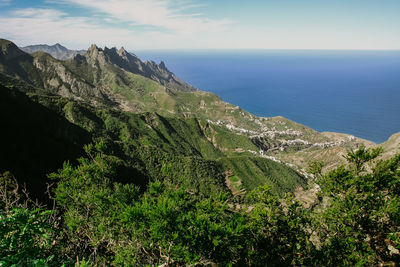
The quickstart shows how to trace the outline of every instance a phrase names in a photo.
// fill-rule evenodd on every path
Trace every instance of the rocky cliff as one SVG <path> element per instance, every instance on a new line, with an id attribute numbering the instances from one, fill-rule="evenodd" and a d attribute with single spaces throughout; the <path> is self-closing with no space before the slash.
<path id="1" fill-rule="evenodd" d="M 213 94 L 200 91 L 178 79 L 162 62 L 158 64 L 152 61 L 143 62 L 135 55 L 123 49 L 107 48 L 102 49 L 93 44 L 84 55 L 78 54 L 68 60 L 60 61 L 43 52 L 36 52 L 32 54 L 26 54 L 9 41 L 1 40 L 0 68 L 3 80 L 7 81 L 8 77 L 13 77 L 23 81 L 44 93 L 56 95 L 87 103 L 95 107 L 103 106 L 132 113 L 155 112 L 163 116 L 177 118 L 195 118 L 206 121 L 205 129 L 224 129 L 205 135 L 209 142 L 226 155 L 255 156 L 283 163 L 305 174 L 308 166 L 314 159 L 326 162 L 326 169 L 330 169 L 344 162 L 342 155 L 348 150 L 362 145 L 373 146 L 371 143 L 346 134 L 324 134 L 281 117 L 265 118 L 255 116 L 234 105 L 224 102 Z M 243 141 L 232 142 L 238 138 Z M 227 138 L 227 130 L 231 136 Z"/>

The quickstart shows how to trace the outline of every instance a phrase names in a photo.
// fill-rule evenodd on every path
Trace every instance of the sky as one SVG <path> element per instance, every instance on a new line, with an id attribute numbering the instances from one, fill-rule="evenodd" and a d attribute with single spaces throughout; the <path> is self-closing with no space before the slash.
<path id="1" fill-rule="evenodd" d="M 0 38 L 8 39 L 20 46 L 35 44 L 52 44 L 59 43 L 71 49 L 85 49 L 95 42 L 98 46 L 119 47 L 124 46 L 127 50 L 171 49 L 333 49 L 400 50 L 400 0 L 0 0 Z"/>

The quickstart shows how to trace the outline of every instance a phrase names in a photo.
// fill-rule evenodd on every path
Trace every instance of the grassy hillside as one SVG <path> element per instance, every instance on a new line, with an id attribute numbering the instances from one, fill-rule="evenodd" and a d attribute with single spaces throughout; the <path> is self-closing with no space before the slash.
<path id="1" fill-rule="evenodd" d="M 395 133 L 397 134 L 394 134 L 385 142 L 380 145 L 384 150 L 384 152 L 382 156 L 380 157 L 383 159 L 388 159 L 399 153 L 400 153 L 400 133 Z"/>
<path id="2" fill-rule="evenodd" d="M 261 118 L 223 101 L 213 94 L 199 91 L 175 77 L 163 63 L 143 62 L 123 49 L 101 49 L 93 45 L 84 56 L 77 56 L 67 61 L 60 61 L 43 52 L 25 54 L 9 41 L 0 40 L 0 215 L 0 265 L 43 266 L 92 266 L 171 266 L 264 266 L 266 262 L 272 266 L 331 266 L 392 265 L 399 260 L 400 237 L 399 155 L 385 162 L 372 165 L 380 150 L 361 149 L 356 152 L 347 152 L 361 145 L 376 147 L 373 143 L 344 134 L 319 132 L 281 117 Z M 338 168 L 325 176 L 316 170 L 315 180 L 308 181 L 305 170 L 315 159 L 325 162 L 325 171 L 343 163 L 346 154 L 349 166 Z M 50 202 L 45 192 L 51 182 L 52 210 L 41 209 L 21 195 L 17 185 L 26 184 L 31 197 Z M 399 151 L 399 136 L 395 135 L 382 145 L 387 152 L 380 157 L 385 158 Z M 304 190 L 309 183 L 312 190 Z"/>
<path id="3" fill-rule="evenodd" d="M 43 192 L 47 181 L 46 174 L 62 166 L 63 161 L 68 160 L 72 161 L 81 154 L 83 145 L 92 142 L 102 140 L 108 145 L 109 153 L 119 158 L 121 177 L 124 181 L 144 186 L 151 180 L 160 179 L 169 179 L 201 194 L 217 190 L 229 190 L 226 185 L 225 172 L 233 168 L 220 161 L 228 156 L 251 155 L 250 151 L 258 149 L 249 139 L 234 133 L 222 126 L 213 125 L 202 119 L 194 118 L 165 117 L 156 113 L 143 113 L 137 114 L 121 111 L 103 104 L 94 107 L 85 102 L 49 94 L 39 94 L 24 88 L 25 83 L 19 83 L 13 78 L 7 76 L 7 87 L 1 86 L 3 106 L 2 121 L 6 127 L 2 139 L 5 145 L 2 155 L 9 160 L 2 160 L 1 171 L 9 170 L 15 174 L 20 181 L 32 181 L 28 186 L 35 183 L 34 193 Z M 288 167 L 273 162 L 267 159 L 259 159 L 263 162 L 270 162 L 271 169 L 261 168 L 256 177 L 252 177 L 253 173 L 242 171 L 241 180 L 250 180 L 244 183 L 246 189 L 250 189 L 265 182 L 271 184 L 276 193 L 292 191 L 294 186 L 281 185 L 274 180 L 285 181 L 289 184 L 304 185 L 296 172 L 288 172 Z M 22 151 L 23 155 L 16 151 Z M 5 114 L 15 114 L 10 116 Z"/>
<path id="4" fill-rule="evenodd" d="M 226 157 L 218 160 L 229 172 L 228 178 L 233 186 L 239 185 L 237 189 L 244 190 L 248 192 L 262 185 L 269 185 L 275 193 L 292 192 L 298 187 L 301 186 L 305 187 L 307 183 L 306 179 L 290 168 L 282 164 L 264 158 L 256 157 L 239 156 L 237 157 Z"/>
<path id="5" fill-rule="evenodd" d="M 124 166 L 133 170 L 144 184 L 150 177 L 167 176 L 160 171 L 169 162 L 175 162 L 173 168 L 183 177 L 196 176 L 196 173 L 183 173 L 180 169 L 193 168 L 192 163 L 201 161 L 201 166 L 215 163 L 220 174 L 226 178 L 226 171 L 234 172 L 240 182 L 236 182 L 237 188 L 248 190 L 264 183 L 271 184 L 276 192 L 292 191 L 296 186 L 306 184 L 296 172 L 292 172 L 288 165 L 303 173 L 314 160 L 324 161 L 326 170 L 331 169 L 343 162 L 342 155 L 348 150 L 366 142 L 348 135 L 323 134 L 282 117 L 265 118 L 252 115 L 238 107 L 225 102 L 214 94 L 200 91 L 181 81 L 168 70 L 164 63 L 144 62 L 122 49 L 102 49 L 95 46 L 90 47 L 87 53 L 65 61 L 60 61 L 43 52 L 36 52 L 31 55 L 24 53 L 9 41 L 0 40 L 1 47 L 0 62 L 0 82 L 11 89 L 26 93 L 34 103 L 38 103 L 88 134 L 91 141 L 106 140 L 113 154 L 122 160 Z M 29 126 L 24 131 L 31 131 Z"/>

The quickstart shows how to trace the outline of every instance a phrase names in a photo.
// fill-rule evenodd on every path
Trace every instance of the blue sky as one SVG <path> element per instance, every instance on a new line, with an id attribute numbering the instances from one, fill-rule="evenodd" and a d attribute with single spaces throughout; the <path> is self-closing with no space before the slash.
<path id="1" fill-rule="evenodd" d="M 53 44 L 58 42 L 72 49 L 84 49 L 95 43 L 101 46 L 123 46 L 129 50 L 152 49 L 400 49 L 400 0 L 261 0 L 257 1 L 217 0 L 6 0 L 0 0 L 0 37 L 12 40 L 19 46 L 42 43 Z"/>

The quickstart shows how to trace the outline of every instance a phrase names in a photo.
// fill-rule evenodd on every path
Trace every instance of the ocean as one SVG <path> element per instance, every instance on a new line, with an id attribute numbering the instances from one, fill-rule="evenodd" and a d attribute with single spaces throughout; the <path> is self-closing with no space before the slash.
<path id="1" fill-rule="evenodd" d="M 213 92 L 225 101 L 239 106 L 255 115 L 268 117 L 280 115 L 319 131 L 343 132 L 378 143 L 386 141 L 393 133 L 400 132 L 400 51 L 337 51 L 315 50 L 246 50 L 176 51 L 167 50 L 163 51 L 136 51 L 136 55 L 145 60 L 164 61 L 168 69 L 175 73 L 179 78 L 202 90 Z"/>

